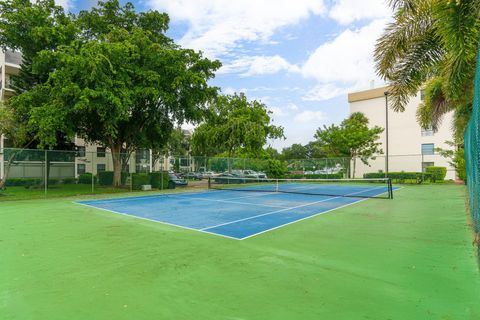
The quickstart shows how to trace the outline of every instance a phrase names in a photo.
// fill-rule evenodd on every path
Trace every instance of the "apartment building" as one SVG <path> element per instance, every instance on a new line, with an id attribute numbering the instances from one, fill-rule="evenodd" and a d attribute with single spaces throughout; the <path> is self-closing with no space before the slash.
<path id="1" fill-rule="evenodd" d="M 385 129 L 380 138 L 381 146 L 384 154 L 378 156 L 366 165 L 357 160 L 356 169 L 356 177 L 360 177 L 369 172 L 397 172 L 401 171 L 422 172 L 429 166 L 442 166 L 447 167 L 447 179 L 455 179 L 455 169 L 449 165 L 448 160 L 438 154 L 436 148 L 452 149 L 445 141 L 453 141 L 453 133 L 451 129 L 452 119 L 452 113 L 446 114 L 438 131 L 434 132 L 430 129 L 422 129 L 416 119 L 416 111 L 423 99 L 423 91 L 419 91 L 416 95 L 411 97 L 403 112 L 394 112 L 388 105 L 388 86 L 364 91 L 355 92 L 348 94 L 350 113 L 361 112 L 368 117 L 370 126 L 378 126 Z M 388 140 L 388 158 L 386 155 L 387 147 Z"/>
<path id="2" fill-rule="evenodd" d="M 9 50 L 4 51 L 0 50 L 0 102 L 6 100 L 14 95 L 14 91 L 11 87 L 11 76 L 18 74 L 22 58 L 20 53 Z M 4 177 L 4 168 L 3 153 L 4 147 L 9 146 L 5 139 L 4 135 L 0 133 L 0 177 Z"/>

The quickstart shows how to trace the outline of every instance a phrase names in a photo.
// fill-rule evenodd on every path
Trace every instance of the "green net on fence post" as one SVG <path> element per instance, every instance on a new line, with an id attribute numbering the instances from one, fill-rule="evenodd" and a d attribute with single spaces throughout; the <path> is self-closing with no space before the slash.
<path id="1" fill-rule="evenodd" d="M 467 168 L 467 183 L 469 195 L 469 204 L 475 231 L 478 235 L 480 233 L 480 154 L 479 146 L 480 126 L 479 128 L 480 120 L 480 47 L 477 56 L 477 63 L 475 81 L 475 85 L 472 114 L 467 128 L 465 134 L 465 157 Z"/>

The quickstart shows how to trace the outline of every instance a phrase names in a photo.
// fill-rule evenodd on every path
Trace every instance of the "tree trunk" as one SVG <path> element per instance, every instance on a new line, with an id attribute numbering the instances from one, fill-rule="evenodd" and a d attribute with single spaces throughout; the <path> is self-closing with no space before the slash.
<path id="1" fill-rule="evenodd" d="M 113 171 L 114 171 L 113 176 L 113 187 L 117 187 L 121 186 L 121 176 L 122 166 L 121 151 L 122 143 L 112 143 L 110 144 L 110 148 L 112 153 Z"/>
<path id="2" fill-rule="evenodd" d="M 354 156 L 353 161 L 353 168 L 352 175 L 352 179 L 355 179 L 356 163 L 356 159 Z"/>
<path id="3" fill-rule="evenodd" d="M 9 157 L 7 161 L 7 163 L 4 167 L 4 176 L 1 180 L 0 178 L 0 190 L 2 190 L 5 188 L 6 182 L 7 181 L 10 169 L 10 168 L 17 153 L 16 151 L 13 151 L 11 155 Z"/>

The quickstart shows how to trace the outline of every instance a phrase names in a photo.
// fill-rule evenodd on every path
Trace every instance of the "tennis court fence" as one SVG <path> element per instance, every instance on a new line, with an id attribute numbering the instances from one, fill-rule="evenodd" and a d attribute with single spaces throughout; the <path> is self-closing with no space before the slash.
<path id="1" fill-rule="evenodd" d="M 121 188 L 112 188 L 114 166 L 111 152 L 107 148 L 95 147 L 88 148 L 80 147 L 73 151 L 17 149 L 7 148 L 0 150 L 0 177 L 5 183 L 6 190 L 0 192 L 4 195 L 17 192 L 22 194 L 55 195 L 85 194 L 134 190 L 150 185 L 155 189 L 174 187 L 169 181 L 169 174 L 174 172 L 188 181 L 188 186 L 203 188 L 207 188 L 208 178 L 220 175 L 230 175 L 248 177 L 256 177 L 302 179 L 386 178 L 385 171 L 387 160 L 383 154 L 370 159 L 366 165 L 360 159 L 338 158 L 304 159 L 273 161 L 264 159 L 179 156 L 166 156 L 156 154 L 149 150 L 138 150 L 134 152 L 120 154 L 121 170 Z M 445 179 L 455 179 L 455 171 L 440 154 L 427 155 L 417 154 L 415 155 L 392 155 L 388 157 L 389 175 L 395 183 L 408 181 L 407 182 L 417 183 L 428 180 L 427 166 L 442 166 L 446 168 Z M 153 175 L 157 182 L 152 182 Z"/>
<path id="2" fill-rule="evenodd" d="M 479 148 L 480 138 L 480 48 L 479 48 L 476 71 L 474 97 L 472 114 L 467 128 L 465 132 L 464 140 L 465 144 L 465 154 L 467 174 L 467 182 L 469 197 L 469 206 L 475 232 L 477 236 L 477 241 L 480 245 L 480 161 L 480 152 Z"/>

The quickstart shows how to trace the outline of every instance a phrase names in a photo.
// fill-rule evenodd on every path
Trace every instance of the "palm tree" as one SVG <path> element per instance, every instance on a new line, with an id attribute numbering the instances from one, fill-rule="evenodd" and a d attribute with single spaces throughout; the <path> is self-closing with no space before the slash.
<path id="1" fill-rule="evenodd" d="M 454 119 L 453 127 L 457 137 L 461 138 L 471 112 L 476 57 L 480 34 L 480 0 L 390 0 L 389 4 L 394 11 L 394 21 L 389 24 L 383 34 L 377 41 L 375 56 L 377 73 L 389 83 L 392 108 L 396 111 L 403 111 L 410 97 L 424 87 L 425 99 L 417 111 L 417 118 L 422 127 L 431 127 L 437 130 L 444 114 L 454 110 Z"/>

